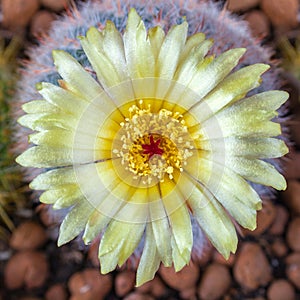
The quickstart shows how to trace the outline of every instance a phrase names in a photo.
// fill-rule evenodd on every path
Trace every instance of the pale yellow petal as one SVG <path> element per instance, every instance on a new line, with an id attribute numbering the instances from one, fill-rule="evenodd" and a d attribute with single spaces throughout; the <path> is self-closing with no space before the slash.
<path id="1" fill-rule="evenodd" d="M 64 184 L 56 188 L 48 190 L 41 194 L 40 199 L 41 202 L 47 204 L 54 204 L 54 208 L 57 209 L 68 207 L 76 203 L 80 198 L 81 200 L 83 196 L 77 184 Z"/>
<path id="2" fill-rule="evenodd" d="M 137 13 L 135 9 L 131 9 L 128 16 L 128 20 L 123 39 L 124 39 L 124 43 L 125 55 L 127 63 L 129 73 L 131 78 L 135 78 L 152 77 L 155 75 L 155 64 L 154 55 L 150 41 L 147 37 L 147 32 L 144 23 L 140 17 Z"/>
<path id="3" fill-rule="evenodd" d="M 150 28 L 148 32 L 148 38 L 150 42 L 155 60 L 157 59 L 160 49 L 165 37 L 165 33 L 163 29 L 159 26 L 151 28 Z"/>
<path id="4" fill-rule="evenodd" d="M 62 185 L 67 184 L 76 184 L 77 181 L 75 173 L 73 168 L 69 167 L 70 168 L 60 168 L 55 170 L 51 170 L 47 172 L 41 174 L 36 177 L 30 184 L 30 188 L 36 190 L 43 190 L 56 188 Z"/>
<path id="5" fill-rule="evenodd" d="M 66 113 L 72 114 L 79 118 L 83 111 L 87 108 L 88 104 L 88 100 L 58 86 L 51 84 L 52 83 L 41 82 L 36 85 L 38 91 L 43 97 L 48 102 L 64 111 Z"/>
<path id="6" fill-rule="evenodd" d="M 250 158 L 275 158 L 280 157 L 284 155 L 289 151 L 283 140 L 278 139 L 274 138 L 265 138 L 249 137 L 241 138 L 232 136 L 234 137 L 221 138 L 217 139 L 205 140 L 198 140 L 194 142 L 199 150 L 204 150 L 216 153 L 226 153 L 226 155 L 237 156 L 244 156 Z"/>
<path id="7" fill-rule="evenodd" d="M 92 27 L 87 31 L 87 37 L 80 37 L 80 41 L 83 49 L 91 64 L 97 75 L 97 77 L 101 84 L 106 88 L 116 85 L 125 80 L 127 77 L 122 76 L 122 68 L 120 74 L 111 60 L 107 56 L 102 49 L 89 40 L 93 40 L 92 35 L 98 35 L 96 28 Z M 112 43 L 116 42 L 115 47 L 118 47 L 117 41 L 112 40 Z"/>
<path id="8" fill-rule="evenodd" d="M 165 266 L 172 266 L 172 260 L 171 237 L 171 229 L 169 224 L 168 217 L 164 208 L 159 189 L 156 185 L 148 189 L 148 194 L 150 205 L 150 217 L 153 234 L 155 242 L 161 260 Z"/>
<path id="9" fill-rule="evenodd" d="M 231 252 L 235 253 L 237 246 L 238 241 L 235 229 L 230 219 L 222 207 L 215 199 L 212 195 L 203 190 L 198 186 L 198 188 L 194 189 L 191 196 L 188 200 L 188 203 L 191 208 L 194 215 L 197 221 L 211 242 L 222 255 L 223 255 L 227 260 Z"/>
<path id="10" fill-rule="evenodd" d="M 261 160 L 251 160 L 247 158 L 241 157 L 229 157 L 226 162 L 229 167 L 237 173 L 244 177 L 244 178 L 253 182 L 268 186 L 272 186 L 274 188 L 278 190 L 285 190 L 287 186 L 285 178 L 278 172 L 274 166 L 269 163 L 265 162 Z"/>
<path id="11" fill-rule="evenodd" d="M 209 64 L 203 68 L 200 62 L 199 67 L 199 71 L 195 75 L 187 87 L 194 91 L 199 95 L 199 100 L 207 94 L 223 80 L 238 63 L 240 59 L 246 50 L 242 48 L 238 48 L 236 49 L 232 49 L 225 52 L 220 55 Z"/>
<path id="12" fill-rule="evenodd" d="M 178 65 L 179 65 L 184 61 L 185 61 L 190 54 L 191 54 L 192 50 L 195 50 L 205 39 L 205 34 L 200 32 L 198 32 L 188 37 L 184 46 L 180 54 L 179 62 Z"/>
<path id="13" fill-rule="evenodd" d="M 156 76 L 161 78 L 166 79 L 172 80 L 177 67 L 181 51 L 184 47 L 186 40 L 187 36 L 188 26 L 187 22 L 183 22 L 182 24 L 173 26 L 168 32 L 163 42 L 158 56 L 157 63 Z"/>
<path id="14" fill-rule="evenodd" d="M 48 130 L 57 128 L 61 128 L 69 130 L 76 128 L 77 121 L 72 115 L 61 113 L 57 112 L 59 113 L 39 113 L 27 114 L 23 116 L 18 119 L 18 123 L 25 127 L 27 127 L 33 130 L 39 131 L 44 130 Z"/>
<path id="15" fill-rule="evenodd" d="M 148 223 L 146 227 L 146 230 L 144 246 L 137 270 L 136 279 L 136 286 L 140 286 L 146 282 L 151 280 L 153 279 L 155 274 L 158 269 L 160 264 L 160 260 L 157 248 L 153 231 L 151 224 L 152 223 Z"/>
<path id="16" fill-rule="evenodd" d="M 89 217 L 95 208 L 91 205 L 90 205 L 88 201 L 81 201 L 77 204 L 76 204 L 66 216 L 60 227 L 58 242 L 58 246 L 60 246 L 70 241 L 80 234 L 84 229 L 88 220 Z"/>
<path id="17" fill-rule="evenodd" d="M 101 268 L 101 272 L 105 274 L 113 270 L 117 265 L 121 266 L 129 257 L 133 252 L 138 245 L 144 232 L 145 228 L 145 224 L 137 224 L 121 222 L 114 220 L 112 220 L 109 224 L 101 240 L 99 248 L 99 257 Z"/>
<path id="18" fill-rule="evenodd" d="M 260 64 L 256 64 L 241 69 L 230 75 L 226 78 L 213 90 L 197 104 L 188 111 L 197 116 L 197 119 L 200 123 L 204 121 L 215 114 L 220 110 L 225 107 L 242 98 L 246 95 L 248 91 L 260 85 L 261 76 L 269 67 L 268 65 Z"/>
<path id="19" fill-rule="evenodd" d="M 205 40 L 192 49 L 186 59 L 181 62 L 178 67 L 174 76 L 174 80 L 175 80 L 179 83 L 185 86 L 188 86 L 195 74 L 198 70 L 197 66 L 203 59 L 211 47 L 213 43 L 211 40 Z"/>
<path id="20" fill-rule="evenodd" d="M 52 113 L 56 113 L 61 112 L 61 109 L 48 102 L 44 100 L 33 100 L 22 105 L 22 107 L 23 111 L 29 114 L 33 114 Z"/>
<path id="21" fill-rule="evenodd" d="M 93 99 L 101 94 L 102 90 L 100 86 L 92 76 L 88 74 L 88 73 L 71 55 L 64 51 L 60 50 L 53 50 L 53 55 L 54 63 L 56 67 L 58 72 L 64 80 L 66 80 L 79 94 L 88 99 Z"/>

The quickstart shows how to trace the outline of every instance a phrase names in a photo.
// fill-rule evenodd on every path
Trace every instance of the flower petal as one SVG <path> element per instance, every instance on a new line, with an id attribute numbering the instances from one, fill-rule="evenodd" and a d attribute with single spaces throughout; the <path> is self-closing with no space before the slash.
<path id="1" fill-rule="evenodd" d="M 199 69 L 198 71 L 190 82 L 187 87 L 194 91 L 198 94 L 200 99 L 210 92 L 215 86 L 223 80 L 238 63 L 239 60 L 245 52 L 247 50 L 243 48 L 238 48 L 236 49 L 232 49 L 227 51 L 223 53 L 207 65 L 201 66 L 201 62 L 199 65 Z"/>
<path id="2" fill-rule="evenodd" d="M 184 47 L 186 40 L 187 36 L 188 26 L 187 22 L 183 22 L 182 24 L 173 26 L 168 32 L 162 44 L 158 57 L 156 67 L 156 77 L 159 77 L 163 79 L 167 79 L 172 80 L 177 67 L 181 51 Z"/>
<path id="3" fill-rule="evenodd" d="M 61 112 L 61 109 L 44 100 L 33 100 L 31 101 L 26 103 L 22 105 L 22 107 L 23 111 L 29 114 L 33 114 L 52 113 L 56 113 Z"/>
<path id="4" fill-rule="evenodd" d="M 124 60 L 123 46 L 120 42 L 118 38 L 118 34 L 116 34 L 114 25 L 110 22 L 107 22 L 105 32 L 107 31 L 106 35 L 111 35 L 112 40 L 108 40 L 109 37 L 103 38 L 102 44 L 96 43 L 94 42 L 97 36 L 102 35 L 96 28 L 92 27 L 87 31 L 87 37 L 80 37 L 80 41 L 83 49 L 95 71 L 98 79 L 104 88 L 108 88 L 112 86 L 116 85 L 128 79 L 126 72 Z M 115 50 L 109 55 L 112 57 L 108 57 L 107 52 L 103 50 L 104 45 L 109 46 L 110 50 L 114 44 Z M 119 71 L 118 67 L 121 67 L 120 72 Z M 120 63 L 116 63 L 117 60 Z"/>
<path id="5" fill-rule="evenodd" d="M 201 123 L 207 119 L 215 114 L 224 107 L 231 104 L 245 96 L 248 91 L 258 86 L 260 82 L 262 73 L 264 73 L 269 67 L 268 65 L 260 64 L 256 64 L 241 69 L 237 71 L 230 75 L 226 78 L 212 90 L 209 94 L 193 107 L 188 112 L 197 116 L 197 120 Z"/>
<path id="6" fill-rule="evenodd" d="M 155 73 L 155 65 L 154 54 L 150 41 L 147 37 L 147 34 L 145 26 L 139 15 L 137 13 L 135 9 L 131 9 L 128 16 L 128 20 L 125 32 L 123 37 L 126 60 L 130 77 L 133 78 L 154 77 Z M 154 40 L 151 41 L 154 42 Z"/>
<path id="7" fill-rule="evenodd" d="M 136 286 L 140 286 L 146 282 L 151 280 L 155 277 L 154 276 L 160 265 L 160 260 L 156 245 L 155 239 L 151 223 L 148 223 L 146 227 L 146 233 L 144 246 L 143 250 L 137 270 L 136 279 Z"/>
<path id="8" fill-rule="evenodd" d="M 61 75 L 63 79 L 67 81 L 72 87 L 75 90 L 81 95 L 87 99 L 93 99 L 97 97 L 103 91 L 99 85 L 71 55 L 64 51 L 60 50 L 53 50 L 53 55 L 54 63 L 57 69 L 59 74 Z"/>
<path id="9" fill-rule="evenodd" d="M 280 157 L 288 153 L 288 149 L 283 140 L 278 139 L 274 138 L 264 138 L 248 137 L 242 138 L 233 136 L 233 137 L 205 140 L 197 140 L 195 144 L 199 150 L 204 150 L 216 153 L 225 153 L 229 156 L 244 156 L 250 158 L 275 158 Z"/>
<path id="10" fill-rule="evenodd" d="M 63 221 L 60 227 L 58 242 L 58 246 L 60 246 L 72 240 L 73 239 L 83 231 L 86 225 L 88 219 L 92 212 L 93 212 L 94 208 L 88 201 L 79 201 L 66 216 Z"/>
<path id="11" fill-rule="evenodd" d="M 121 222 L 114 220 L 112 220 L 106 230 L 101 240 L 99 248 L 99 257 L 101 268 L 101 272 L 105 274 L 111 271 L 116 268 L 117 263 L 120 267 L 124 263 L 133 252 L 138 245 L 144 232 L 145 228 L 145 223 L 141 224 L 137 224 Z"/>
<path id="12" fill-rule="evenodd" d="M 204 190 L 198 185 L 193 191 L 191 196 L 187 201 L 192 210 L 193 214 L 197 220 L 202 229 L 206 234 L 211 242 L 222 255 L 223 255 L 227 260 L 231 252 L 235 253 L 237 246 L 237 242 L 238 242 L 235 229 L 230 219 L 227 215 L 224 210 L 221 206 L 211 194 Z"/>

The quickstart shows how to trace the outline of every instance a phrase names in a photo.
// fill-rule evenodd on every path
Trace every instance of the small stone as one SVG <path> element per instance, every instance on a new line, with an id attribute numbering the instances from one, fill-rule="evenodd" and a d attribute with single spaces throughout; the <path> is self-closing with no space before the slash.
<path id="1" fill-rule="evenodd" d="M 226 266 L 217 263 L 213 263 L 207 267 L 204 272 L 198 289 L 198 294 L 201 300 L 216 300 L 221 298 L 226 292 L 229 288 L 231 283 L 231 278 L 229 270 Z"/>
<path id="2" fill-rule="evenodd" d="M 273 222 L 275 218 L 276 213 L 274 205 L 270 200 L 266 199 L 264 199 L 262 203 L 262 209 L 258 211 L 257 216 L 257 225 L 256 230 L 252 231 L 245 229 L 242 230 L 245 235 L 258 236 L 260 235 L 268 229 Z"/>
<path id="3" fill-rule="evenodd" d="M 193 252 L 192 254 L 192 258 L 193 262 L 201 267 L 203 267 L 209 263 L 211 259 L 214 249 L 211 243 L 207 242 L 207 246 L 206 244 L 204 248 L 201 252 L 201 255 L 193 255 Z"/>
<path id="4" fill-rule="evenodd" d="M 289 247 L 294 251 L 300 251 L 300 217 L 297 217 L 293 219 L 289 224 L 287 232 L 287 237 L 286 237 Z"/>
<path id="5" fill-rule="evenodd" d="M 194 286 L 196 283 L 198 279 L 200 271 L 198 266 L 191 262 L 189 265 L 184 267 L 181 271 L 177 272 L 176 273 L 173 267 L 169 267 L 161 266 L 159 271 L 162 278 L 170 287 L 177 290 L 182 291 Z"/>
<path id="6" fill-rule="evenodd" d="M 238 0 L 228 0 L 228 7 L 227 5 L 228 10 L 232 11 L 233 12 L 238 12 L 247 11 L 247 10 L 257 6 L 260 2 L 260 0 L 242 0 L 244 1 Z"/>
<path id="7" fill-rule="evenodd" d="M 147 282 L 140 286 L 136 288 L 136 291 L 139 293 L 146 294 L 150 294 L 154 296 L 155 298 L 159 298 L 163 297 L 166 293 L 166 288 L 162 281 L 157 276 L 152 280 Z"/>
<path id="8" fill-rule="evenodd" d="M 135 272 L 128 270 L 126 270 L 121 272 L 116 276 L 115 281 L 115 289 L 117 296 L 122 297 L 123 297 L 127 294 L 134 288 L 135 282 Z"/>
<path id="9" fill-rule="evenodd" d="M 289 218 L 289 214 L 287 210 L 284 206 L 280 205 L 276 205 L 275 208 L 276 212 L 275 213 L 275 218 L 268 232 L 273 235 L 282 235 L 284 232 Z"/>
<path id="10" fill-rule="evenodd" d="M 271 21 L 272 24 L 276 27 L 284 29 L 294 28 L 298 23 L 297 19 L 298 9 L 298 0 L 261 0 L 261 8 Z"/>
<path id="11" fill-rule="evenodd" d="M 55 12 L 58 12 L 64 9 L 65 8 L 67 8 L 70 2 L 70 0 L 40 0 L 41 4 L 45 7 L 50 9 L 51 10 Z"/>
<path id="12" fill-rule="evenodd" d="M 3 18 L 2 22 L 3 26 L 8 28 L 12 30 L 17 30 L 21 28 L 25 28 L 29 23 L 34 14 L 38 11 L 39 7 L 39 0 L 13 0 L 15 1 L 7 0 L 2 0 L 2 12 Z"/>
<path id="13" fill-rule="evenodd" d="M 262 38 L 267 37 L 270 33 L 270 23 L 267 17 L 262 11 L 258 10 L 253 10 L 246 14 L 244 18 L 248 23 L 252 33 L 255 37 Z"/>
<path id="14" fill-rule="evenodd" d="M 36 249 L 43 246 L 46 242 L 47 241 L 47 237 L 46 232 L 42 226 L 35 222 L 31 221 L 28 221 L 23 223 L 15 229 L 11 237 L 10 241 L 10 245 L 13 249 L 18 250 L 31 250 Z"/>
<path id="15" fill-rule="evenodd" d="M 284 174 L 286 179 L 291 180 L 295 180 L 300 178 L 300 151 L 290 150 L 289 154 L 287 156 L 287 161 L 286 159 Z"/>
<path id="16" fill-rule="evenodd" d="M 267 292 L 268 300 L 280 300 L 285 299 L 292 300 L 296 299 L 296 296 L 294 288 L 291 283 L 290 283 L 286 280 L 282 279 L 278 279 L 280 280 L 273 281 L 269 288 Z"/>
<path id="17" fill-rule="evenodd" d="M 155 300 L 154 298 L 149 295 L 147 295 L 141 294 L 137 292 L 134 292 L 130 294 L 123 299 L 126 300 Z"/>
<path id="18" fill-rule="evenodd" d="M 44 254 L 40 252 L 34 251 L 23 251 L 25 252 L 20 252 L 11 257 L 5 267 L 4 273 L 5 283 L 8 289 L 16 289 L 20 288 L 24 286 L 29 289 L 37 288 L 43 286 L 48 276 L 48 270 L 49 268 L 48 263 Z"/>
<path id="19" fill-rule="evenodd" d="M 100 242 L 100 238 L 96 238 L 89 247 L 88 252 L 88 258 L 91 262 L 94 267 L 100 267 L 100 264 L 98 256 L 98 251 Z"/>
<path id="20" fill-rule="evenodd" d="M 54 14 L 50 13 L 50 12 L 45 10 L 41 10 L 35 14 L 31 22 L 30 28 L 30 32 L 33 36 L 37 37 L 47 33 L 51 26 L 52 21 L 56 19 L 55 18 Z"/>
<path id="21" fill-rule="evenodd" d="M 287 257 L 285 261 L 286 263 L 286 273 L 289 280 L 299 289 L 300 289 L 300 253 L 298 253 L 294 252 Z"/>
<path id="22" fill-rule="evenodd" d="M 191 288 L 181 291 L 180 294 L 181 299 L 186 300 L 197 300 L 197 291 L 196 287 L 191 287 Z"/>
<path id="23" fill-rule="evenodd" d="M 232 267 L 235 261 L 235 254 L 233 254 L 231 253 L 227 261 L 217 250 L 215 250 L 213 256 L 213 261 L 220 264 Z"/>
<path id="24" fill-rule="evenodd" d="M 296 214 L 300 214 L 300 182 L 299 182 L 295 180 L 289 180 L 287 184 L 287 190 L 283 193 L 283 197 L 285 202 L 292 212 Z"/>
<path id="25" fill-rule="evenodd" d="M 275 239 L 273 243 L 271 245 L 271 249 L 273 254 L 277 257 L 284 257 L 288 252 L 288 248 L 287 246 L 281 238 L 277 238 L 279 239 Z"/>
<path id="26" fill-rule="evenodd" d="M 261 286 L 265 286 L 271 281 L 272 277 L 272 271 L 269 263 L 263 251 L 259 245 L 254 243 L 249 242 L 245 242 L 241 247 L 238 254 L 236 258 L 236 262 L 233 269 L 234 276 L 236 280 L 241 286 L 247 290 L 254 290 Z"/>
<path id="27" fill-rule="evenodd" d="M 85 269 L 84 271 L 73 274 L 69 280 L 68 285 L 71 295 L 70 300 L 91 300 L 95 299 L 99 300 L 104 299 L 107 294 L 108 294 L 112 287 L 112 279 L 110 275 L 102 275 L 99 270 L 93 269 Z"/>
<path id="28" fill-rule="evenodd" d="M 47 291 L 45 295 L 45 300 L 67 300 L 68 298 L 67 292 L 63 285 L 61 284 L 56 284 L 52 286 L 47 290 Z"/>

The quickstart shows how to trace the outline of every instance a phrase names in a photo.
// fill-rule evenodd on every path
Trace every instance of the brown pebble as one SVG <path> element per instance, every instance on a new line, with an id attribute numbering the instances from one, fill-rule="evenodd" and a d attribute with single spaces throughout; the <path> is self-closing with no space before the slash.
<path id="1" fill-rule="evenodd" d="M 47 8 L 55 12 L 58 12 L 64 9 L 65 8 L 67 8 L 70 1 L 71 0 L 40 0 L 41 4 Z"/>
<path id="2" fill-rule="evenodd" d="M 7 0 L 2 0 L 2 8 L 3 20 L 2 22 L 3 26 L 8 28 L 12 30 L 15 30 L 26 27 L 29 23 L 34 14 L 38 11 L 39 5 L 39 0 L 13 0 L 15 1 Z"/>
<path id="3" fill-rule="evenodd" d="M 100 238 L 96 238 L 89 247 L 88 252 L 88 258 L 91 262 L 94 267 L 100 267 L 100 264 L 98 256 L 98 252 L 100 240 Z"/>
<path id="4" fill-rule="evenodd" d="M 177 290 L 181 291 L 189 288 L 194 286 L 196 283 L 198 279 L 200 270 L 198 266 L 191 262 L 189 265 L 184 267 L 181 271 L 177 272 L 176 273 L 173 267 L 169 267 L 161 266 L 159 270 L 161 276 L 164 281 L 171 287 Z"/>
<path id="5" fill-rule="evenodd" d="M 290 150 L 289 154 L 287 156 L 287 160 L 286 160 L 284 173 L 285 177 L 289 180 L 295 180 L 300 178 L 300 152 L 298 152 L 294 150 Z"/>
<path id="6" fill-rule="evenodd" d="M 235 261 L 235 254 L 233 254 L 231 253 L 227 261 L 217 250 L 215 250 L 213 256 L 213 260 L 214 262 L 228 266 L 233 266 L 233 265 Z"/>
<path id="7" fill-rule="evenodd" d="M 286 239 L 287 239 L 287 243 L 292 250 L 295 251 L 300 251 L 300 217 L 296 217 L 298 218 L 295 218 L 290 222 L 288 227 Z"/>
<path id="8" fill-rule="evenodd" d="M 55 18 L 54 14 L 50 13 L 50 12 L 45 10 L 41 10 L 35 14 L 31 22 L 30 28 L 30 32 L 33 36 L 37 37 L 43 35 L 47 33 L 51 26 L 52 21 L 56 19 Z"/>
<path id="9" fill-rule="evenodd" d="M 203 250 L 202 250 L 200 255 L 194 255 L 196 254 L 192 253 L 192 259 L 194 263 L 202 267 L 203 267 L 209 263 L 211 259 L 213 252 L 215 248 L 211 245 L 211 243 L 207 241 L 207 244 Z"/>
<path id="10" fill-rule="evenodd" d="M 188 289 L 186 289 L 180 292 L 180 295 L 181 299 L 186 300 L 197 300 L 197 291 L 196 287 L 192 287 Z"/>
<path id="11" fill-rule="evenodd" d="M 154 298 L 149 295 L 145 295 L 137 292 L 132 292 L 134 293 L 131 293 L 123 299 L 126 300 L 155 300 Z"/>
<path id="12" fill-rule="evenodd" d="M 10 245 L 13 249 L 20 250 L 29 250 L 36 249 L 44 245 L 47 240 L 47 236 L 45 231 L 43 227 L 37 223 L 32 221 L 28 221 L 23 223 L 14 230 L 10 240 Z"/>
<path id="13" fill-rule="evenodd" d="M 260 235 L 268 229 L 273 222 L 275 218 L 276 213 L 274 205 L 270 200 L 266 199 L 264 199 L 262 204 L 262 208 L 257 214 L 257 226 L 255 230 L 251 231 L 246 229 L 242 229 L 242 230 L 245 235 L 258 236 Z"/>
<path id="14" fill-rule="evenodd" d="M 156 298 L 160 298 L 164 296 L 166 293 L 166 287 L 160 279 L 156 276 L 153 280 L 149 281 L 138 287 L 136 289 L 137 292 L 145 294 L 149 294 L 148 293 L 152 295 Z"/>
<path id="15" fill-rule="evenodd" d="M 134 288 L 135 282 L 135 272 L 134 272 L 130 270 L 125 270 L 117 274 L 115 281 L 115 289 L 117 296 L 122 297 L 123 297 L 127 294 Z"/>
<path id="16" fill-rule="evenodd" d="M 298 7 L 298 0 L 261 0 L 261 7 L 264 12 L 268 17 L 273 25 L 276 27 L 283 29 L 287 29 L 295 27 L 298 23 L 297 19 Z"/>
<path id="17" fill-rule="evenodd" d="M 47 290 L 47 291 L 45 295 L 45 300 L 67 300 L 68 298 L 67 292 L 65 288 L 62 284 L 56 284 L 52 286 Z"/>
<path id="18" fill-rule="evenodd" d="M 104 299 L 107 294 L 108 294 L 112 287 L 112 279 L 110 275 L 102 275 L 99 270 L 95 269 L 85 269 L 84 271 L 73 274 L 69 280 L 68 285 L 71 295 L 70 300 L 92 300 L 96 299 L 99 300 Z"/>
<path id="19" fill-rule="evenodd" d="M 263 251 L 259 245 L 254 243 L 248 242 L 242 243 L 242 245 L 236 258 L 236 262 L 233 268 L 234 277 L 239 284 L 246 289 L 250 290 L 254 290 L 261 286 L 268 284 L 272 278 L 272 271 L 269 263 Z"/>
<path id="20" fill-rule="evenodd" d="M 288 252 L 288 248 L 284 241 L 280 238 L 276 238 L 271 245 L 271 249 L 273 254 L 277 257 L 284 257 Z"/>
<path id="21" fill-rule="evenodd" d="M 255 37 L 262 38 L 267 37 L 270 33 L 270 23 L 267 17 L 262 11 L 258 10 L 253 10 L 246 14 L 244 18 L 248 23 L 252 33 Z"/>
<path id="22" fill-rule="evenodd" d="M 233 12 L 240 12 L 245 11 L 256 6 L 260 3 L 260 0 L 242 0 L 244 1 L 238 0 L 228 0 L 228 7 L 227 5 L 228 10 L 232 11 Z"/>
<path id="23" fill-rule="evenodd" d="M 283 191 L 283 197 L 285 202 L 292 212 L 296 214 L 300 214 L 300 182 L 299 182 L 295 180 L 291 180 L 287 182 L 287 189 L 284 193 Z"/>
<path id="24" fill-rule="evenodd" d="M 276 212 L 275 214 L 275 218 L 271 226 L 268 231 L 270 234 L 275 235 L 282 235 L 284 232 L 286 228 L 287 223 L 289 218 L 289 214 L 287 210 L 284 206 L 280 205 L 276 205 L 275 208 Z"/>
<path id="25" fill-rule="evenodd" d="M 227 267 L 221 264 L 213 263 L 207 267 L 204 272 L 198 289 L 198 293 L 199 297 L 203 300 L 215 300 L 221 298 L 229 288 L 231 283 L 231 277 L 229 271 Z"/>
<path id="26" fill-rule="evenodd" d="M 269 288 L 267 292 L 268 300 L 281 300 L 283 299 L 294 300 L 296 296 L 294 288 L 291 283 L 290 284 L 287 280 L 281 279 L 273 281 Z"/>
<path id="27" fill-rule="evenodd" d="M 48 270 L 49 268 L 48 263 L 44 254 L 40 252 L 34 251 L 23 251 L 25 252 L 20 252 L 11 257 L 5 267 L 4 275 L 6 287 L 9 289 L 16 289 L 20 288 L 24 286 L 29 289 L 36 288 L 43 286 L 48 275 Z"/>
<path id="28" fill-rule="evenodd" d="M 285 261 L 286 263 L 286 273 L 289 280 L 299 289 L 300 289 L 300 253 L 298 253 L 294 252 L 287 257 Z"/>

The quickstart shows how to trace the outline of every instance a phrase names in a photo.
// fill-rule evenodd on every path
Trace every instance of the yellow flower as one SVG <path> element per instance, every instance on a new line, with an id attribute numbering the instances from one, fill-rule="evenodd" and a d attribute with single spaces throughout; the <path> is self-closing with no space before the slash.
<path id="1" fill-rule="evenodd" d="M 237 236 L 231 217 L 242 226 L 253 230 L 256 225 L 256 211 L 261 208 L 261 200 L 248 181 L 274 187 L 279 190 L 286 189 L 285 179 L 265 159 L 279 157 L 287 153 L 287 148 L 282 140 L 273 138 L 281 134 L 280 124 L 272 122 L 277 110 L 288 98 L 287 92 L 269 91 L 246 98 L 248 91 L 258 86 L 268 66 L 263 64 L 255 64 L 231 73 L 246 49 L 232 49 L 215 58 L 207 54 L 213 42 L 200 33 L 187 37 L 188 26 L 186 22 L 171 28 L 167 34 L 159 27 L 151 28 L 147 33 L 144 23 L 133 8 L 129 14 L 127 26 L 123 36 L 110 21 L 100 33 L 95 27 L 88 30 L 86 37 L 80 37 L 81 44 L 97 76 L 96 80 L 70 55 L 63 51 L 53 51 L 54 62 L 62 79 L 57 86 L 44 82 L 37 85 L 37 89 L 44 99 L 31 101 L 22 107 L 27 114 L 19 119 L 19 123 L 37 132 L 30 135 L 29 141 L 35 145 L 18 157 L 17 161 L 24 166 L 51 169 L 35 178 L 31 184 L 32 189 L 45 190 L 40 198 L 41 202 L 51 204 L 57 209 L 71 207 L 60 228 L 59 245 L 65 244 L 83 231 L 83 240 L 87 244 L 102 232 L 99 254 L 102 274 L 109 272 L 126 261 L 143 239 L 144 246 L 137 271 L 137 286 L 153 278 L 161 262 L 168 267 L 173 264 L 177 272 L 189 263 L 193 244 L 191 214 L 195 217 L 202 229 L 215 247 L 227 258 L 237 248 Z"/>

